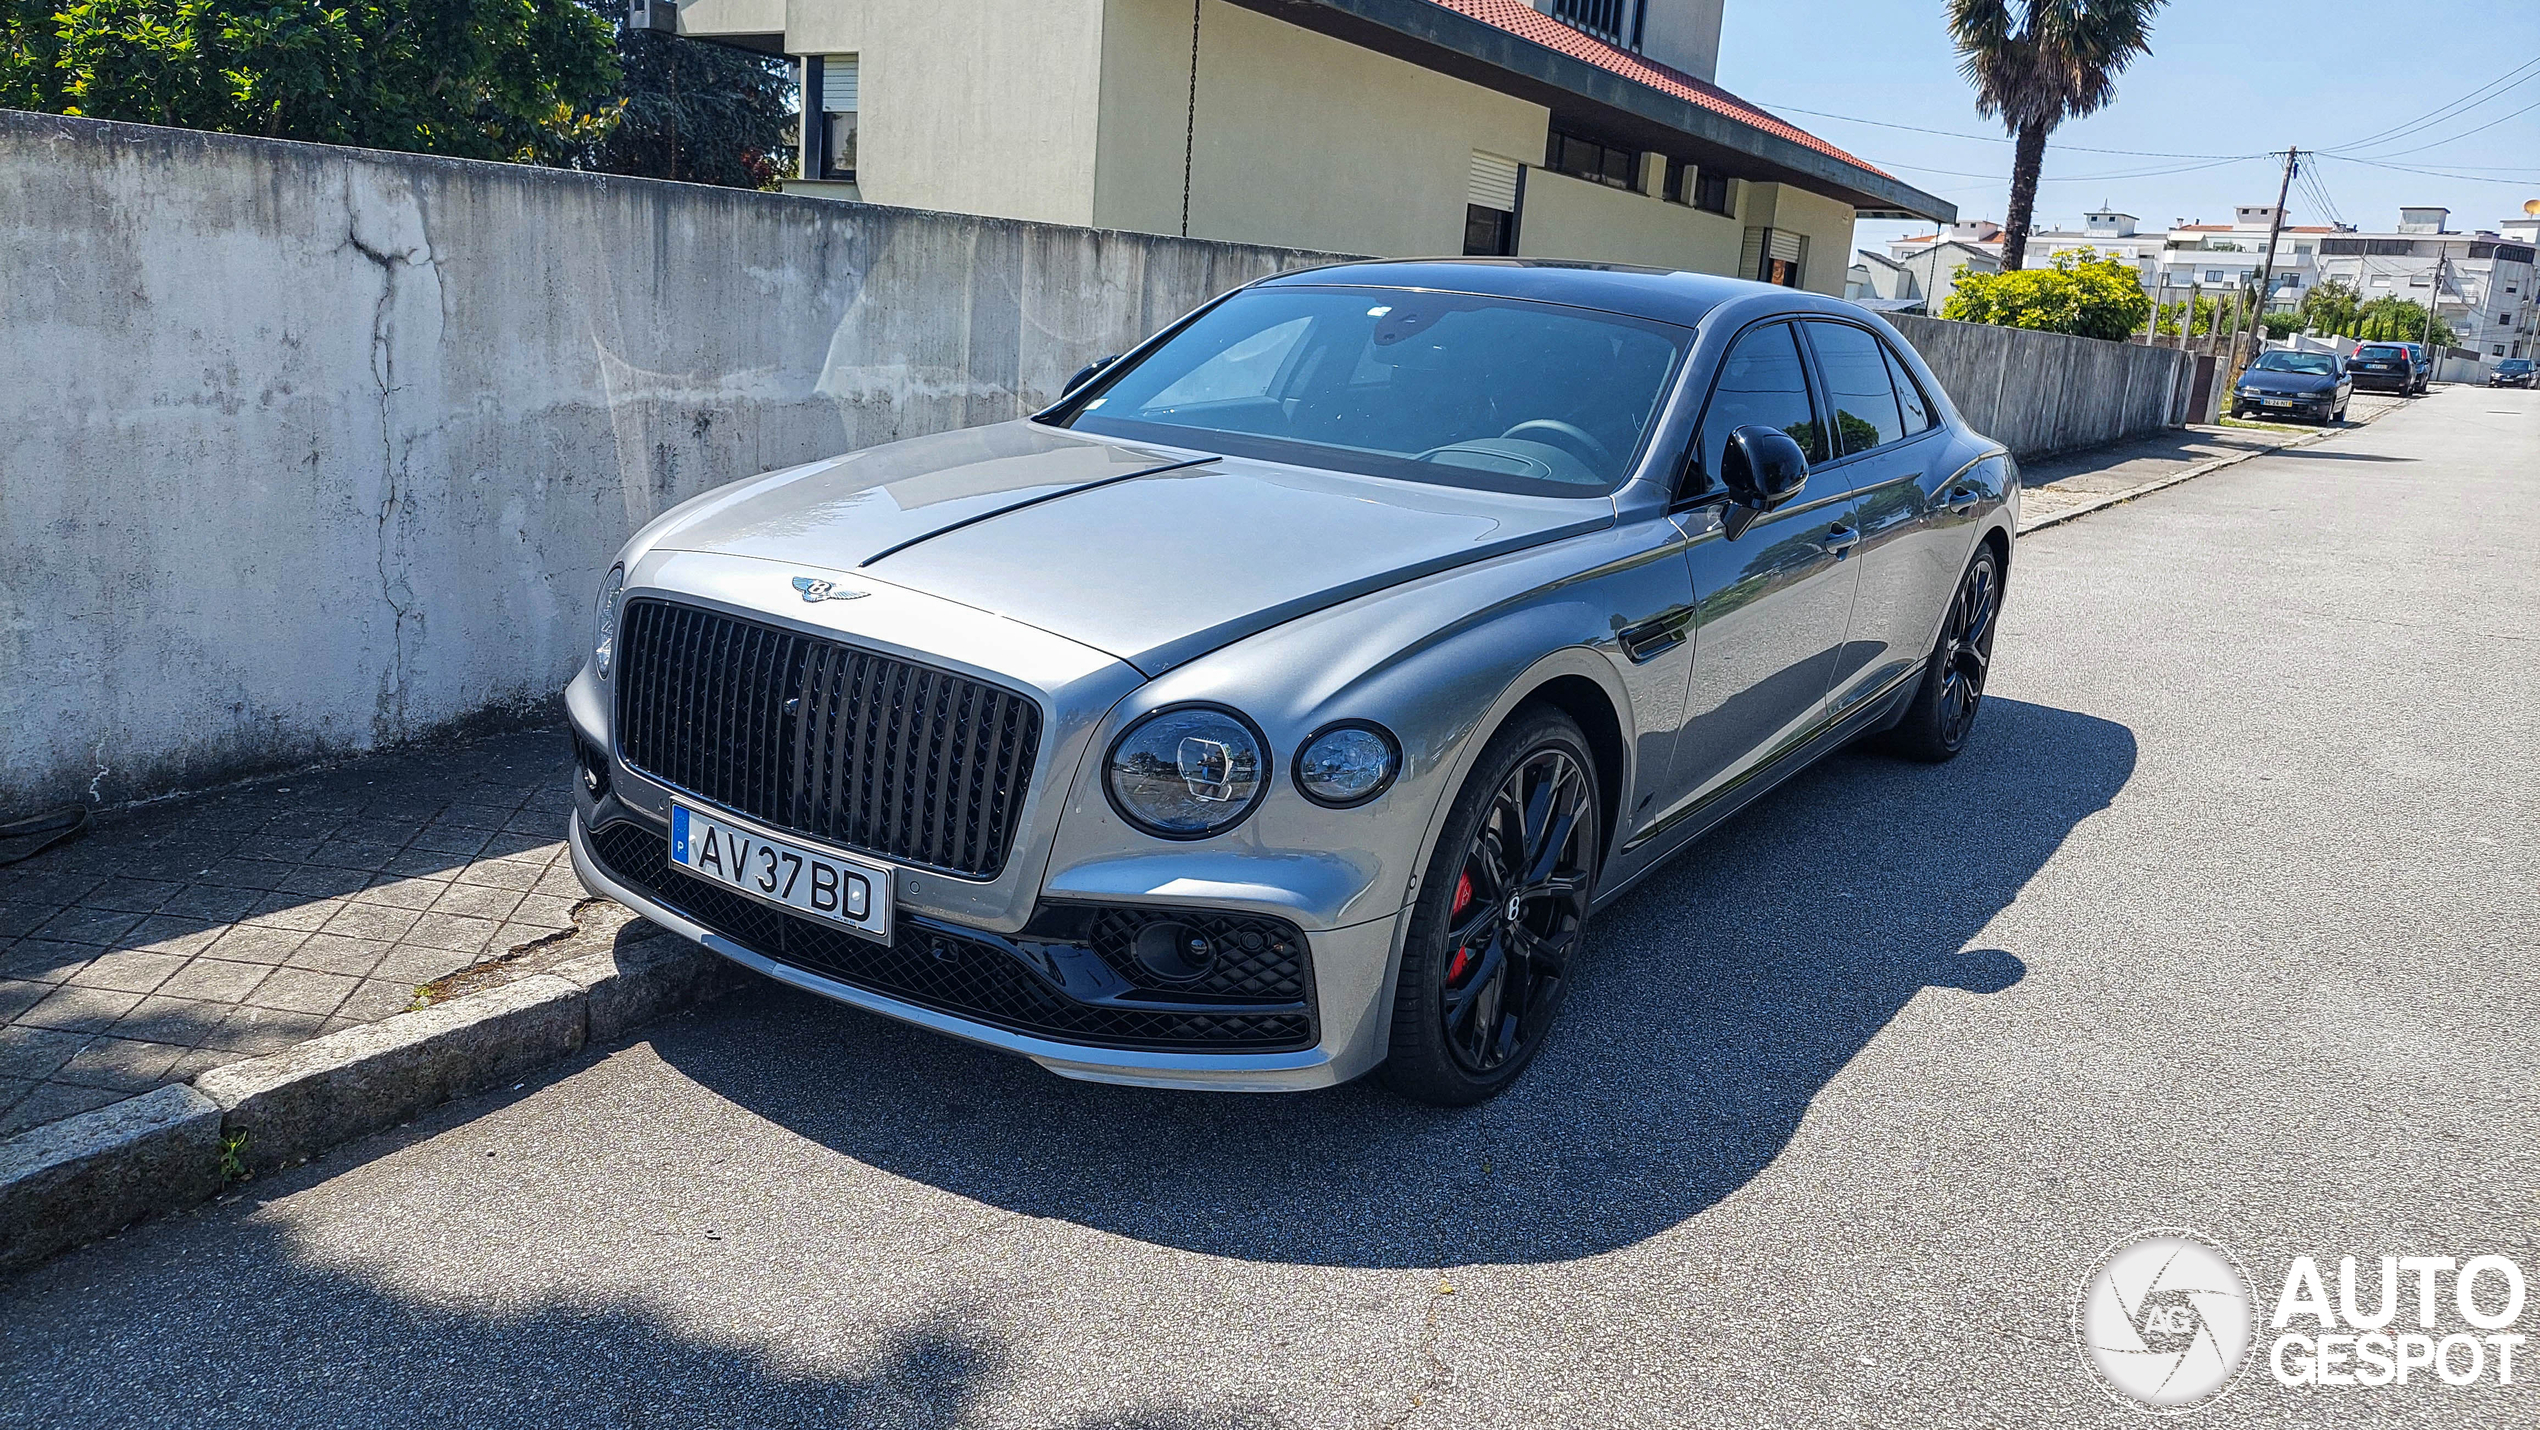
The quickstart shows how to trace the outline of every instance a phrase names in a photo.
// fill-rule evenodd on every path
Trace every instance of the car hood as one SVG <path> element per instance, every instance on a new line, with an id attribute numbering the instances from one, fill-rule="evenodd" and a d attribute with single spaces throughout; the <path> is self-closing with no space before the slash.
<path id="1" fill-rule="evenodd" d="M 2253 370 L 2243 374 L 2240 384 L 2242 391 L 2281 394 L 2312 394 L 2331 390 L 2339 379 L 2333 375 Z"/>
<path id="2" fill-rule="evenodd" d="M 847 586 L 860 575 L 927 592 L 1062 635 L 1125 660 L 1152 676 L 1249 634 L 1391 584 L 1612 524 L 1611 500 L 1501 494 L 1108 441 L 1018 422 L 896 443 L 745 482 L 701 502 L 654 534 L 654 547 L 752 557 L 823 573 Z"/>

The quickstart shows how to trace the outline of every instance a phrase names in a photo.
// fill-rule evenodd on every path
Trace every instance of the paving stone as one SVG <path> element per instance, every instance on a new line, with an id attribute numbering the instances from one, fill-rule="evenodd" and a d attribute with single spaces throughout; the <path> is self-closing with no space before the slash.
<path id="1" fill-rule="evenodd" d="M 90 1035 L 14 1025 L 0 1028 L 0 1077 L 38 1081 L 50 1075 L 90 1040 Z"/>
<path id="2" fill-rule="evenodd" d="M 367 975 L 388 954 L 391 944 L 384 941 L 323 932 L 312 935 L 284 961 L 288 967 L 356 977 Z"/>
<path id="3" fill-rule="evenodd" d="M 36 929 L 60 913 L 64 906 L 52 903 L 25 903 L 0 899 L 0 942 L 32 935 Z"/>
<path id="4" fill-rule="evenodd" d="M 225 1016 L 199 1039 L 200 1046 L 225 1049 L 251 1055 L 262 1055 L 288 1048 L 315 1035 L 326 1019 L 320 1015 L 288 1010 L 246 1006 L 224 1010 Z"/>
<path id="5" fill-rule="evenodd" d="M 471 859 L 485 848 L 491 831 L 437 825 L 421 831 L 409 845 L 405 853 L 429 852 Z"/>
<path id="6" fill-rule="evenodd" d="M 489 834 L 503 829 L 517 807 L 509 802 L 498 807 L 488 804 L 455 803 L 444 809 L 433 821 L 434 826 L 481 831 Z"/>
<path id="7" fill-rule="evenodd" d="M 309 857 L 311 863 L 328 867 L 361 871 L 367 874 L 379 870 L 403 850 L 403 841 L 391 844 L 362 841 L 322 841 Z"/>
<path id="8" fill-rule="evenodd" d="M 197 882 L 228 887 L 270 891 L 281 887 L 280 881 L 288 876 L 296 866 L 275 860 L 241 858 L 233 856 L 225 859 L 197 876 Z"/>
<path id="9" fill-rule="evenodd" d="M 590 895 L 568 862 L 560 862 L 543 873 L 533 892 L 576 901 Z"/>
<path id="10" fill-rule="evenodd" d="M 164 1080 L 170 1082 L 187 1082 L 209 1070 L 251 1055 L 235 1050 L 203 1047 L 184 1050 L 164 1073 Z"/>
<path id="11" fill-rule="evenodd" d="M 352 896 L 352 902 L 421 913 L 450 886 L 448 880 L 384 874 L 371 881 L 370 887 Z"/>
<path id="12" fill-rule="evenodd" d="M 382 872 L 393 875 L 431 877 L 446 880 L 467 863 L 470 853 L 454 853 L 410 847 L 384 865 Z"/>
<path id="13" fill-rule="evenodd" d="M 358 984 L 358 978 L 306 969 L 286 967 L 278 970 L 259 985 L 248 997 L 252 1006 L 316 1015 L 321 1018 L 333 1014 Z"/>
<path id="14" fill-rule="evenodd" d="M 551 929 L 564 929 L 575 927 L 572 910 L 580 900 L 533 894 L 525 897 L 509 916 L 511 921 Z"/>
<path id="15" fill-rule="evenodd" d="M 0 976 L 47 983 L 60 983 L 102 951 L 95 946 L 66 944 L 45 940 L 23 940 L 0 952 Z"/>
<path id="16" fill-rule="evenodd" d="M 536 852 L 542 856 L 551 856 L 561 845 L 553 834 L 533 835 L 503 833 L 492 836 L 486 843 L 480 857 L 497 858 Z"/>
<path id="17" fill-rule="evenodd" d="M 227 931 L 227 923 L 152 914 L 114 942 L 115 948 L 183 956 L 202 951 Z"/>
<path id="18" fill-rule="evenodd" d="M 17 979 L 0 979 L 0 1023 L 6 1023 L 53 991 L 53 984 Z"/>
<path id="19" fill-rule="evenodd" d="M 420 910 L 381 904 L 367 904 L 356 901 L 348 903 L 328 921 L 324 933 L 346 938 L 357 938 L 385 944 L 395 942 L 409 930 L 420 916 Z"/>
<path id="20" fill-rule="evenodd" d="M 204 951 L 209 956 L 229 961 L 280 964 L 310 935 L 307 931 L 248 923 L 235 926 Z"/>
<path id="21" fill-rule="evenodd" d="M 188 917 L 217 921 L 234 920 L 242 916 L 255 905 L 260 896 L 254 891 L 207 884 L 187 884 L 161 904 L 158 912 L 162 916 Z"/>
<path id="22" fill-rule="evenodd" d="M 148 877 L 119 877 L 108 881 L 80 901 L 83 907 L 143 914 L 151 913 L 182 886 L 179 882 Z"/>
<path id="23" fill-rule="evenodd" d="M 186 964 L 186 956 L 127 950 L 102 954 L 64 981 L 70 987 L 109 990 L 137 994 L 150 994 Z"/>
<path id="24" fill-rule="evenodd" d="M 476 952 L 423 947 L 409 943 L 396 948 L 372 971 L 371 978 L 396 983 L 409 988 L 434 981 L 467 966 L 477 960 Z"/>
<path id="25" fill-rule="evenodd" d="M 38 872 L 33 865 L 22 865 L 0 871 L 0 897 L 15 902 L 61 906 L 73 903 L 103 882 L 98 876 L 82 872 Z M 49 861 L 54 855 L 42 856 Z"/>
<path id="26" fill-rule="evenodd" d="M 0 1138 L 11 1137 L 34 1128 L 122 1101 L 132 1095 L 129 1091 L 56 1082 L 43 1083 L 0 1116 Z"/>
<path id="27" fill-rule="evenodd" d="M 205 956 L 192 959 L 156 991 L 160 994 L 187 999 L 209 1000 L 226 1003 L 242 1002 L 253 988 L 273 971 L 273 966 L 262 963 L 235 962 Z"/>
<path id="28" fill-rule="evenodd" d="M 91 1040 L 50 1076 L 52 1081 L 119 1090 L 128 1094 L 145 1091 L 167 1080 L 166 1073 L 186 1047 L 106 1036 Z"/>
<path id="29" fill-rule="evenodd" d="M 405 936 L 401 944 L 453 950 L 473 955 L 482 951 L 492 939 L 499 926 L 495 920 L 436 912 L 423 915 Z"/>
<path id="30" fill-rule="evenodd" d="M 217 1001 L 175 996 L 163 992 L 144 999 L 113 1025 L 111 1032 L 118 1037 L 183 1046 L 195 1045 L 214 1030 L 237 1005 L 228 999 Z"/>
<path id="31" fill-rule="evenodd" d="M 455 914 L 499 921 L 517 908 L 524 896 L 521 890 L 487 885 L 453 884 L 443 891 L 431 907 L 431 912 L 438 914 Z"/>
<path id="32" fill-rule="evenodd" d="M 365 887 L 370 879 L 370 871 L 321 867 L 314 865 L 301 865 L 292 869 L 276 886 L 279 891 L 322 897 L 349 895 Z"/>
<path id="33" fill-rule="evenodd" d="M 495 887 L 524 892 L 533 889 L 545 872 L 544 864 L 512 858 L 478 860 L 457 873 L 456 880 L 458 884 Z"/>
<path id="34" fill-rule="evenodd" d="M 63 942 L 106 945 L 139 923 L 140 915 L 118 911 L 74 906 L 57 915 L 32 932 L 34 937 Z"/>
<path id="35" fill-rule="evenodd" d="M 336 1019 L 358 1022 L 371 1022 L 407 1010 L 412 1004 L 414 993 L 412 984 L 374 978 L 363 981 L 336 1010 Z"/>
<path id="36" fill-rule="evenodd" d="M 303 931 L 314 931 L 324 926 L 349 898 L 315 898 L 295 893 L 274 893 L 264 897 L 244 922 L 255 926 Z"/>
<path id="37" fill-rule="evenodd" d="M 144 996 L 138 993 L 101 988 L 62 986 L 15 1019 L 18 1025 L 68 1032 L 96 1033 L 104 1030 L 134 1008 Z"/>

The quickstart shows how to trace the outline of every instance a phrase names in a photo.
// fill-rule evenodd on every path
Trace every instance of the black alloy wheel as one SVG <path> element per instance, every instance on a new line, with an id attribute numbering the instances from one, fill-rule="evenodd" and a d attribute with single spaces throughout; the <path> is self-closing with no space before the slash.
<path id="1" fill-rule="evenodd" d="M 1539 1051 L 1568 987 L 1585 932 L 1600 836 L 1598 784 L 1591 756 L 1575 723 L 1556 710 L 1523 712 L 1491 742 L 1452 811 L 1405 946 L 1386 1080 L 1406 1097 L 1441 1105 L 1470 1105 L 1507 1086 Z"/>
<path id="2" fill-rule="evenodd" d="M 1908 757 L 1935 762 L 1951 759 L 1963 749 L 1974 724 L 1988 675 L 2001 598 L 2001 568 L 1993 546 L 1980 545 L 1953 597 L 1918 691 L 1889 737 L 1892 748 Z"/>

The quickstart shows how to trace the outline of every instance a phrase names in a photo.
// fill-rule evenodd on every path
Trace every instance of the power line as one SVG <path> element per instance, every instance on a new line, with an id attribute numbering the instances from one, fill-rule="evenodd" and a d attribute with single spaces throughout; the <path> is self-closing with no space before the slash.
<path id="1" fill-rule="evenodd" d="M 2540 75 L 2524 73 L 2540 67 L 2540 56 L 2515 67 L 2499 78 L 2476 88 L 2468 94 L 2414 120 L 2388 128 L 2335 147 L 2339 150 L 2351 150 L 2398 138 L 2461 112 Z"/>
<path id="2" fill-rule="evenodd" d="M 1785 111 L 1850 122 L 1971 141 L 2004 144 L 2016 143 L 2014 139 L 2001 136 L 1973 134 L 1815 110 L 1798 106 L 1766 103 L 1761 107 L 1773 111 Z M 2057 148 L 2069 151 L 2099 153 L 2125 156 L 2188 159 L 2225 159 L 2263 157 L 2257 154 L 2239 155 L 2195 154 L 2108 148 L 2069 144 L 2056 144 Z"/>
<path id="3" fill-rule="evenodd" d="M 2465 182 L 2474 182 L 2526 189 L 2532 188 L 2532 181 L 2525 179 L 2504 179 L 2397 164 L 2345 155 L 2329 154 L 2322 156 L 2344 162 L 2363 164 L 2383 169 Z"/>
<path id="4" fill-rule="evenodd" d="M 2539 108 L 2540 100 L 2471 130 L 2464 131 L 2439 140 L 2412 148 L 2395 151 L 2387 151 L 2379 157 L 2394 158 L 2422 152 L 2427 149 L 2438 148 L 2492 128 Z"/>
<path id="5" fill-rule="evenodd" d="M 2137 170 L 2073 175 L 2041 176 L 2038 182 L 2086 182 L 2153 177 L 2200 171 L 2272 157 L 2266 153 L 2218 158 L 2202 163 Z M 1951 176 L 2006 181 L 2008 175 L 1951 170 L 1881 160 L 1882 166 Z"/>

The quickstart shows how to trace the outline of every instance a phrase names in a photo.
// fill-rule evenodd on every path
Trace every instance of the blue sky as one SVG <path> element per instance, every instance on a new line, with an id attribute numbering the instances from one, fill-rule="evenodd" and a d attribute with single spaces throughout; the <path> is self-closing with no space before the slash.
<path id="1" fill-rule="evenodd" d="M 2438 177 L 2329 158 L 2309 168 L 2344 221 L 2375 231 L 2394 226 L 2400 204 L 2447 204 L 2455 228 L 2489 227 L 2540 195 L 2540 107 L 2540 82 L 2540 2 L 2513 0 L 2174 0 L 2155 21 L 2152 53 L 2129 68 L 2109 109 L 2059 128 L 2050 143 L 2038 205 L 2040 222 L 2073 220 L 2104 201 L 2143 218 L 2146 229 L 2180 219 L 2229 222 L 2234 204 L 2272 202 L 2282 160 L 2264 156 L 2157 175 L 2210 160 L 2083 152 L 2072 145 L 2202 156 L 2245 155 L 2297 145 L 2463 176 Z M 1962 218 L 2001 218 L 2007 197 L 2010 144 L 1944 137 L 1797 112 L 1801 108 L 1972 135 L 2000 134 L 1999 126 L 1978 118 L 1946 37 L 1943 0 L 1727 0 L 1719 67 L 1723 87 L 1959 206 Z M 2528 63 L 2498 94 L 2419 130 L 2375 144 L 2358 142 L 2462 99 Z M 2298 184 L 2291 206 L 2295 223 L 2325 223 L 2321 205 Z M 1909 226 L 1863 222 L 1855 238 L 1871 247 Z"/>

